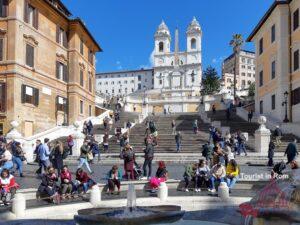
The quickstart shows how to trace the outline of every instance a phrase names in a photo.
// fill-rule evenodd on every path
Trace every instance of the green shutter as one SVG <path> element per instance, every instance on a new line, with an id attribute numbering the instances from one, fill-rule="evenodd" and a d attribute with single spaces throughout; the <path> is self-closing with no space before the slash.
<path id="1" fill-rule="evenodd" d="M 60 62 L 56 61 L 56 78 L 59 79 L 60 77 L 59 78 L 60 73 L 59 75 L 60 69 Z"/>
<path id="2" fill-rule="evenodd" d="M 34 105 L 37 106 L 39 105 L 39 89 L 35 88 L 33 89 L 34 93 Z"/>
<path id="3" fill-rule="evenodd" d="M 68 66 L 67 65 L 63 65 L 63 79 L 66 83 L 67 82 L 69 81 L 68 72 Z"/>
<path id="4" fill-rule="evenodd" d="M 26 103 L 26 85 L 22 84 L 21 87 L 21 103 Z"/>
<path id="5" fill-rule="evenodd" d="M 25 0 L 24 3 L 24 22 L 28 23 L 28 18 L 29 20 L 28 15 L 28 0 Z"/>
<path id="6" fill-rule="evenodd" d="M 33 27 L 36 29 L 38 29 L 39 23 L 39 12 L 37 8 L 35 8 L 34 12 L 34 16 Z"/>

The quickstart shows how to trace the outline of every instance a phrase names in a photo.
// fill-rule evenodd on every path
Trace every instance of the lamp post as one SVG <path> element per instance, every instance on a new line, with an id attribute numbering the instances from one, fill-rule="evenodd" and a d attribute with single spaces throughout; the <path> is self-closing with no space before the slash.
<path id="1" fill-rule="evenodd" d="M 284 123 L 288 123 L 289 122 L 288 115 L 288 97 L 289 93 L 286 91 L 284 94 L 284 103 L 283 101 L 282 106 L 285 106 L 285 117 L 283 121 Z"/>

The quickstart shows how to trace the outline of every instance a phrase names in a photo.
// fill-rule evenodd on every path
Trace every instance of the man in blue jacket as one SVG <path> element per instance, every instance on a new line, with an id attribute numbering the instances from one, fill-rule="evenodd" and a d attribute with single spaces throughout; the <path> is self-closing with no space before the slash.
<path id="1" fill-rule="evenodd" d="M 46 170 L 49 165 L 50 167 L 49 155 L 50 157 L 50 152 L 48 142 L 49 144 L 49 139 L 47 138 L 44 139 L 44 144 L 39 145 L 38 149 L 37 150 L 39 161 L 39 170 L 41 175 L 45 170 Z"/>

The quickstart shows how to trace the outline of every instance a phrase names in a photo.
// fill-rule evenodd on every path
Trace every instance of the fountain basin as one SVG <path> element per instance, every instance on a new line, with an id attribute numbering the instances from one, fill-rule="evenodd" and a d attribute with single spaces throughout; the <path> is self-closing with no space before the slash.
<path id="1" fill-rule="evenodd" d="M 74 216 L 74 220 L 80 225 L 128 225 L 143 224 L 171 223 L 180 220 L 184 215 L 185 211 L 182 211 L 180 206 L 176 206 L 170 205 L 169 206 L 165 205 L 166 206 L 158 206 L 136 207 L 132 211 L 128 211 L 128 208 L 104 208 L 84 209 L 78 211 L 78 215 Z"/>

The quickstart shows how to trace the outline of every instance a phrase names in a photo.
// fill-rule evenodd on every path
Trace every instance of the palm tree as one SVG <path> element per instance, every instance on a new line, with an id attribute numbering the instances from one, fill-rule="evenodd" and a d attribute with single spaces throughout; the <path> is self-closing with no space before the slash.
<path id="1" fill-rule="evenodd" d="M 237 60 L 240 59 L 236 56 L 239 56 L 239 53 L 241 49 L 241 47 L 244 43 L 244 42 L 243 38 L 241 34 L 234 34 L 231 41 L 230 40 L 230 45 L 233 49 L 233 51 L 235 55 L 235 61 L 234 78 L 234 101 L 236 98 L 236 88 L 237 78 L 236 80 L 237 72 Z"/>

